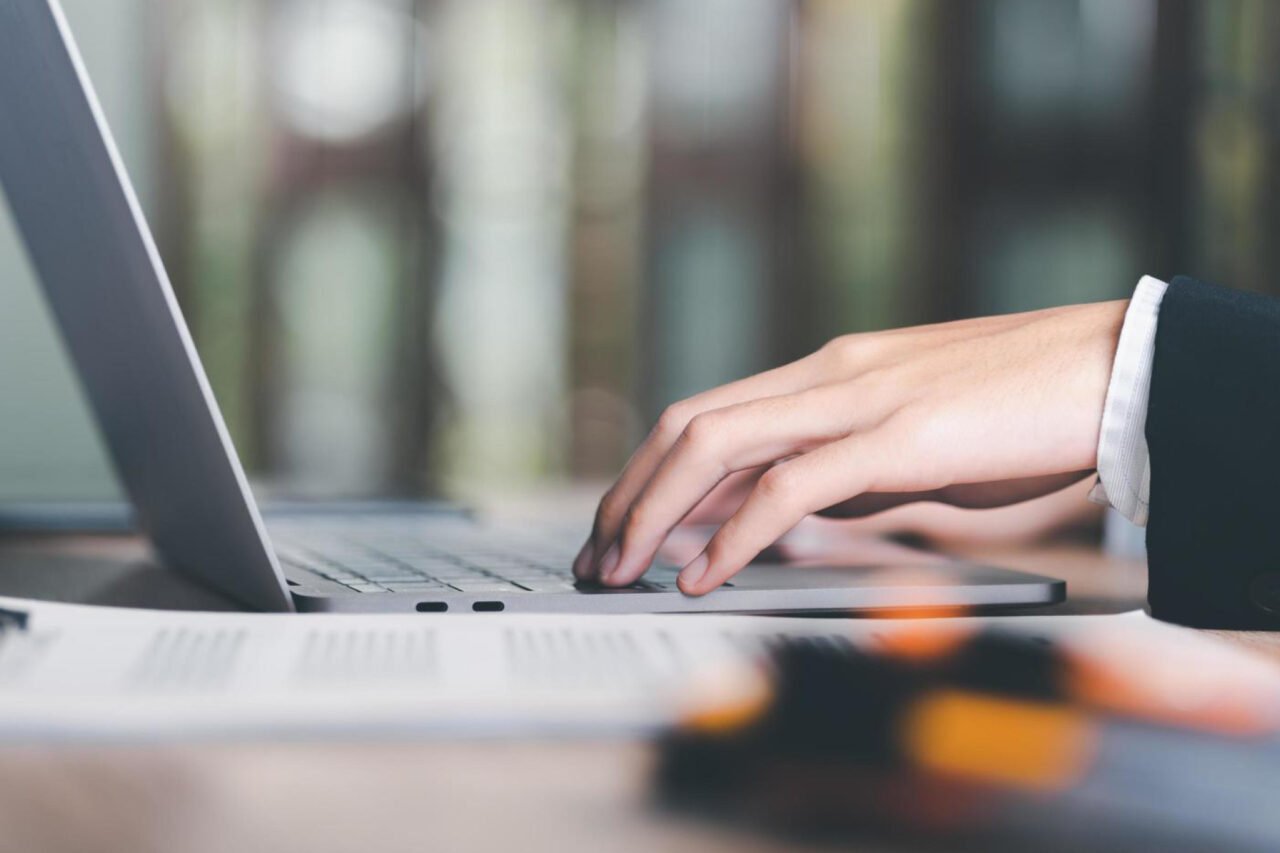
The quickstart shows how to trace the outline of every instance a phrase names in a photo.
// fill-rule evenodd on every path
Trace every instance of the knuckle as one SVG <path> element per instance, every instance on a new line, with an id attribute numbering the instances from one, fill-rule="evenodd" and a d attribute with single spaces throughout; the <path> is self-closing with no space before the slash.
<path id="1" fill-rule="evenodd" d="M 720 416 L 710 413 L 702 413 L 689 420 L 681 435 L 681 441 L 689 449 L 697 453 L 707 452 L 715 444 L 721 424 Z"/>
<path id="2" fill-rule="evenodd" d="M 691 419 L 690 407 L 687 401 L 682 401 L 667 406 L 659 417 L 654 431 L 659 435 L 674 438 L 682 433 Z"/>
<path id="3" fill-rule="evenodd" d="M 870 336 L 862 334 L 847 334 L 835 338 L 826 343 L 817 353 L 830 369 L 839 374 L 844 374 L 856 369 L 873 357 L 876 350 L 874 339 Z"/>
<path id="4" fill-rule="evenodd" d="M 934 416 L 924 405 L 916 403 L 902 408 L 885 423 L 898 444 L 918 448 L 939 446 L 951 440 L 950 430 L 945 419 Z"/>
<path id="5" fill-rule="evenodd" d="M 842 335 L 828 341 L 818 350 L 818 355 L 836 367 L 845 362 L 851 357 L 856 346 L 856 339 L 854 335 Z"/>
<path id="6" fill-rule="evenodd" d="M 773 504 L 789 505 L 798 495 L 800 485 L 794 470 L 789 466 L 783 465 L 772 468 L 762 475 L 757 485 L 757 490 L 761 498 Z"/>

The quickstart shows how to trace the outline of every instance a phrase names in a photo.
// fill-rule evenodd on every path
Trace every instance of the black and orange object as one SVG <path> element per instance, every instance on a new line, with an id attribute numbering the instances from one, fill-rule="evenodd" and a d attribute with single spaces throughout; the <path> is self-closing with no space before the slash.
<path id="1" fill-rule="evenodd" d="M 915 841 L 986 849 L 1280 850 L 1280 747 L 1273 706 L 1251 708 L 1230 700 L 1192 707 L 1165 693 L 1131 690 L 1093 663 L 1048 640 L 999 632 L 931 631 L 890 635 L 874 653 L 827 639 L 788 640 L 773 648 L 761 689 L 690 715 L 685 724 L 661 739 L 657 776 L 659 800 L 665 807 L 735 819 L 792 835 L 852 840 L 871 834 L 910 835 Z"/>

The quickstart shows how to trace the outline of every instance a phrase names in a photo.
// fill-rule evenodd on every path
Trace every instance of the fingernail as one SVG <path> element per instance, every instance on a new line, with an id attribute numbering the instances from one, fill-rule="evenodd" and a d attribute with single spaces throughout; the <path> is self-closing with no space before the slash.
<path id="1" fill-rule="evenodd" d="M 579 579 L 586 579 L 589 573 L 589 569 L 594 561 L 594 549 L 590 539 L 584 545 L 574 560 L 572 566 L 572 570 L 575 577 Z"/>
<path id="2" fill-rule="evenodd" d="M 616 569 L 619 562 L 620 554 L 618 545 L 615 541 L 606 552 L 600 563 L 600 579 L 606 582 Z"/>
<path id="3" fill-rule="evenodd" d="M 682 587 L 690 588 L 698 583 L 706 573 L 709 563 L 709 559 L 705 553 L 702 553 L 682 569 L 679 575 L 678 579 Z"/>

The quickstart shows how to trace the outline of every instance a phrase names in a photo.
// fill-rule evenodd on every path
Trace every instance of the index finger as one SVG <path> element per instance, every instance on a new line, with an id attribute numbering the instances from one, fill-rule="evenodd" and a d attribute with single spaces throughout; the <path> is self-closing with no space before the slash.
<path id="1" fill-rule="evenodd" d="M 764 397 L 778 396 L 808 389 L 823 381 L 811 355 L 802 359 L 762 373 L 715 388 L 669 406 L 628 462 L 612 487 L 608 490 L 598 506 L 591 535 L 576 559 L 573 568 L 575 576 L 584 580 L 595 577 L 606 550 L 617 538 L 627 511 L 654 474 L 690 421 L 698 414 Z"/>
<path id="2" fill-rule="evenodd" d="M 677 585 L 687 595 L 701 595 L 714 590 L 742 569 L 764 549 L 778 540 L 809 514 L 825 507 L 878 488 L 887 491 L 912 491 L 917 484 L 903 477 L 906 442 L 898 440 L 892 428 L 884 426 L 864 433 L 856 433 L 768 470 L 736 513 L 716 532 L 702 553 L 681 570 Z"/>

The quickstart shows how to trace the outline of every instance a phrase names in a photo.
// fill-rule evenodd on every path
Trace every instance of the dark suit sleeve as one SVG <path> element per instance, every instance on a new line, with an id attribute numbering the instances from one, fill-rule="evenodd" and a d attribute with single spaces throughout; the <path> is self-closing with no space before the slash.
<path id="1" fill-rule="evenodd" d="M 1205 628 L 1280 629 L 1280 300 L 1236 291 L 1181 277 L 1174 279 L 1162 300 L 1157 327 L 1146 433 L 1150 454 L 1150 494 L 1148 529 L 1149 601 L 1154 617 Z"/>

